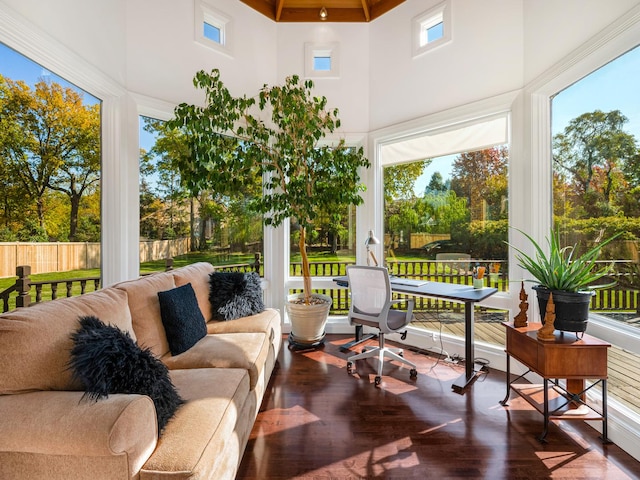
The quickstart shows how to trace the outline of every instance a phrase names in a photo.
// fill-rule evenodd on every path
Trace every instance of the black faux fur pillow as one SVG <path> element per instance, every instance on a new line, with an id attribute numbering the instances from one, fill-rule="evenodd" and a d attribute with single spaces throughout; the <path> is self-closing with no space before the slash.
<path id="1" fill-rule="evenodd" d="M 169 377 L 168 368 L 154 356 L 149 349 L 141 349 L 128 333 L 113 326 L 107 325 L 94 316 L 79 317 L 80 328 L 71 335 L 74 345 L 71 351 L 70 366 L 75 377 L 81 381 L 86 390 L 85 396 L 96 401 L 111 394 L 119 393 L 132 394 L 140 394 L 149 396 L 155 404 L 159 431 L 160 434 L 167 423 L 177 410 L 184 402 L 177 392 Z"/>
<path id="2" fill-rule="evenodd" d="M 210 274 L 210 293 L 209 297 L 212 308 L 212 318 L 218 320 L 230 320 L 259 313 L 264 310 L 263 296 L 259 275 L 255 272 L 248 273 L 236 272 L 214 272 Z"/>
<path id="3" fill-rule="evenodd" d="M 206 322 L 198 305 L 196 296 L 191 283 L 183 285 L 167 291 L 158 292 L 159 301 L 161 309 L 161 319 L 166 332 L 168 342 L 172 355 L 178 355 L 188 350 L 207 334 Z"/>

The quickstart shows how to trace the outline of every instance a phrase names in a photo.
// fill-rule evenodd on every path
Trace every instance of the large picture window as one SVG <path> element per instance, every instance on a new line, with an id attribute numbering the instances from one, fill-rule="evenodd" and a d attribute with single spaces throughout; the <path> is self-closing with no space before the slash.
<path id="1" fill-rule="evenodd" d="M 610 289 L 598 290 L 592 300 L 591 310 L 615 321 L 637 327 L 640 323 L 640 307 L 637 302 L 640 288 L 639 252 L 640 239 L 640 152 L 638 148 L 640 125 L 640 94 L 634 81 L 640 69 L 640 46 L 613 61 L 556 95 L 552 101 L 553 135 L 553 204 L 554 222 L 561 232 L 565 245 L 577 244 L 582 248 L 586 248 L 617 232 L 623 232 L 622 237 L 604 251 L 600 259 L 601 263 L 613 263 L 615 269 L 608 281 L 617 281 L 617 285 Z"/>
<path id="2" fill-rule="evenodd" d="M 429 281 L 468 285 L 472 286 L 474 272 L 482 271 L 482 285 L 496 288 L 501 292 L 509 292 L 509 271 L 507 246 L 509 213 L 508 171 L 509 159 L 507 114 L 494 114 L 403 136 L 398 140 L 385 143 L 381 146 L 382 184 L 384 234 L 383 261 L 393 275 Z M 412 327 L 458 336 L 464 334 L 463 317 L 460 305 L 450 302 L 416 297 L 416 317 Z M 500 322 L 509 319 L 507 310 L 483 308 L 476 313 L 477 339 L 502 346 L 504 339 Z"/>
<path id="3" fill-rule="evenodd" d="M 165 121 L 142 116 L 140 122 L 140 229 L 141 271 L 152 271 L 164 268 L 164 260 L 168 257 L 173 259 L 175 265 L 205 261 L 217 266 L 227 266 L 232 265 L 236 268 L 250 270 L 257 268 L 262 272 L 264 246 L 263 239 L 262 217 L 250 209 L 251 198 L 261 194 L 261 178 L 256 178 L 254 183 L 231 199 L 212 190 L 200 190 L 193 196 L 180 177 L 180 165 L 189 161 L 189 150 L 184 136 L 179 131 L 167 129 Z"/>
<path id="4" fill-rule="evenodd" d="M 630 374 L 638 363 L 640 346 L 638 342 L 640 273 L 638 252 L 640 236 L 640 152 L 638 148 L 638 133 L 640 129 L 640 94 L 634 81 L 640 69 L 640 47 L 636 47 L 558 93 L 552 100 L 553 204 L 554 226 L 560 230 L 561 239 L 565 246 L 577 245 L 584 250 L 616 232 L 622 232 L 622 236 L 603 251 L 599 262 L 613 266 L 612 275 L 606 280 L 618 282 L 612 288 L 596 290 L 591 302 L 588 332 L 610 342 L 612 346 L 609 356 L 609 397 L 635 413 L 640 415 L 640 399 Z"/>
<path id="5" fill-rule="evenodd" d="M 56 275 L 63 271 L 67 277 L 100 277 L 101 205 L 101 101 L 10 48 L 0 44 L 0 240 L 4 248 L 14 243 L 14 248 L 26 250 L 21 254 L 1 257 L 19 259 L 31 267 L 31 273 Z M 1 277 L 14 276 L 16 271 L 14 262 L 3 262 Z"/>

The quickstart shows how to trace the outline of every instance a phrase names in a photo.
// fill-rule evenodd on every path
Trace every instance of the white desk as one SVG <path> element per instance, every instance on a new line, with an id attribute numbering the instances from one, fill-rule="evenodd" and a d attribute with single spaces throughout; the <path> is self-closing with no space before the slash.
<path id="1" fill-rule="evenodd" d="M 465 388 L 475 377 L 476 372 L 482 369 L 481 365 L 476 366 L 474 360 L 475 356 L 474 349 L 474 304 L 487 298 L 497 292 L 497 288 L 487 287 L 480 289 L 475 289 L 470 285 L 463 285 L 431 281 L 419 286 L 413 286 L 400 283 L 394 283 L 392 277 L 391 285 L 393 292 L 422 297 L 426 297 L 442 299 L 463 303 L 465 307 L 465 374 L 454 382 L 453 389 L 459 391 Z M 336 284 L 343 287 L 348 287 L 348 280 L 346 276 L 333 278 Z"/>

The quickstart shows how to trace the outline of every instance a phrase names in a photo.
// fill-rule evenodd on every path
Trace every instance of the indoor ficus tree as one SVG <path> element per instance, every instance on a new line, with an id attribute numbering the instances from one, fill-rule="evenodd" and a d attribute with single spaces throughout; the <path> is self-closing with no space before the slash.
<path id="1" fill-rule="evenodd" d="M 264 179 L 264 193 L 254 200 L 253 209 L 262 214 L 266 225 L 277 227 L 290 218 L 294 218 L 300 228 L 299 244 L 302 260 L 305 303 L 309 303 L 311 288 L 311 278 L 306 248 L 310 229 L 323 213 L 330 213 L 351 204 L 357 205 L 363 202 L 360 193 L 365 187 L 360 183 L 359 168 L 370 166 L 361 149 L 345 145 L 344 138 L 333 144 L 324 138 L 340 127 L 337 109 L 328 110 L 326 98 L 312 95 L 313 82 L 309 80 L 302 82 L 297 75 L 287 77 L 283 85 L 275 86 L 264 85 L 257 97 L 233 97 L 220 78 L 220 72 L 216 69 L 210 72 L 199 71 L 194 78 L 195 87 L 204 90 L 206 95 L 204 106 L 181 104 L 175 109 L 175 116 L 169 123 L 174 128 L 180 129 L 187 135 L 191 156 L 179 165 L 181 176 L 187 187 L 195 191 L 206 189 L 231 196 L 245 188 L 247 183 L 259 176 Z"/>

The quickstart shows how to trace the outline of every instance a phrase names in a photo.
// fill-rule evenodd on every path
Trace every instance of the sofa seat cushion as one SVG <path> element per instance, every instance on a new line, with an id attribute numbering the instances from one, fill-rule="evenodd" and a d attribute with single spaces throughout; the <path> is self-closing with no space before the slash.
<path id="1" fill-rule="evenodd" d="M 144 348 L 149 348 L 158 358 L 169 352 L 169 346 L 165 330 L 162 321 L 158 292 L 170 290 L 175 288 L 174 276 L 170 272 L 161 272 L 117 284 L 113 287 L 127 292 L 132 323 L 139 345 Z"/>
<path id="2" fill-rule="evenodd" d="M 97 479 L 134 478 L 157 445 L 157 432 L 155 408 L 149 397 L 138 395 L 113 395 L 97 402 L 83 399 L 83 392 L 58 392 L 50 391 L 0 396 L 0 478 L 12 479 L 27 478 L 67 479 L 86 478 Z M 40 466 L 47 467 L 42 477 L 34 474 Z"/>
<path id="3" fill-rule="evenodd" d="M 269 355 L 271 342 L 265 333 L 226 333 L 220 334 L 207 335 L 186 352 L 176 356 L 167 355 L 161 358 L 169 369 L 182 369 L 215 367 L 220 368 L 240 368 L 248 371 L 250 379 L 250 389 L 255 388 L 264 368 Z"/>
<path id="4" fill-rule="evenodd" d="M 188 283 L 192 284 L 200 309 L 207 323 L 212 317 L 212 309 L 209 299 L 210 287 L 209 283 L 210 275 L 214 270 L 213 266 L 209 263 L 205 262 L 198 262 L 172 271 L 176 287 L 182 286 Z"/>
<path id="5" fill-rule="evenodd" d="M 207 331 L 209 334 L 226 333 L 243 333 L 260 332 L 265 333 L 273 343 L 276 356 L 279 351 L 282 341 L 282 334 L 281 317 L 278 310 L 271 308 L 266 308 L 264 311 L 258 314 L 227 321 L 218 321 L 214 320 L 207 323 Z"/>
<path id="6" fill-rule="evenodd" d="M 204 369 L 171 370 L 171 379 L 186 402 L 167 426 L 164 435 L 160 438 L 157 448 L 143 467 L 140 473 L 140 480 L 185 479 L 234 478 L 242 452 L 241 432 L 236 432 L 237 422 L 243 423 L 242 417 L 247 416 L 244 406 L 249 396 L 249 376 L 245 369 L 208 368 Z"/>
<path id="7" fill-rule="evenodd" d="M 0 315 L 0 390 L 0 394 L 9 394 L 40 390 L 82 390 L 82 384 L 72 378 L 72 373 L 68 366 L 72 346 L 71 333 L 77 329 L 79 316 L 98 315 L 106 323 L 128 332 L 135 340 L 135 335 L 132 329 L 132 319 L 129 311 L 126 292 L 116 289 L 109 288 L 76 297 L 59 299 L 34 305 L 27 308 L 22 308 Z"/>

